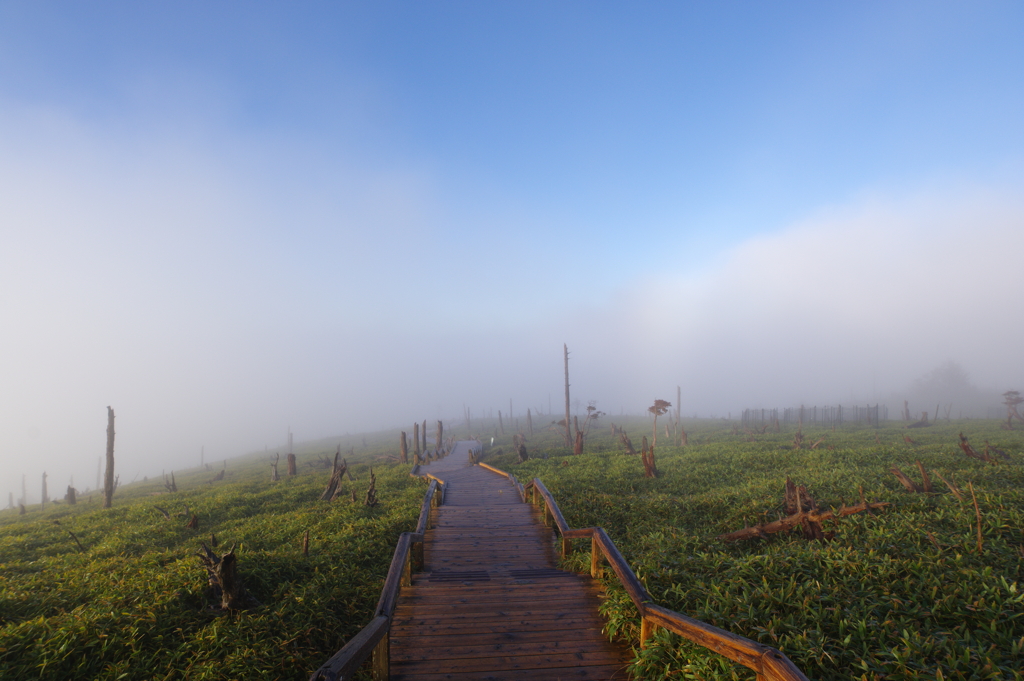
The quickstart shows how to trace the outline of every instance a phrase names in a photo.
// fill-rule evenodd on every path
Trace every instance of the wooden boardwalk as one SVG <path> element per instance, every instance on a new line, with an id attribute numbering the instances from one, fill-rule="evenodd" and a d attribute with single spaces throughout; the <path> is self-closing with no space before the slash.
<path id="1" fill-rule="evenodd" d="M 412 586 L 403 588 L 392 622 L 390 637 L 390 679 L 412 681 L 461 680 L 511 681 L 534 680 L 627 680 L 626 665 L 631 656 L 625 647 L 609 642 L 602 632 L 604 621 L 598 613 L 599 588 L 591 578 L 557 569 L 552 532 L 532 505 L 523 503 L 507 478 L 468 463 L 469 442 L 459 442 L 449 456 L 420 469 L 447 481 L 444 504 L 432 510 L 432 528 L 425 534 L 423 571 L 412 575 Z"/>

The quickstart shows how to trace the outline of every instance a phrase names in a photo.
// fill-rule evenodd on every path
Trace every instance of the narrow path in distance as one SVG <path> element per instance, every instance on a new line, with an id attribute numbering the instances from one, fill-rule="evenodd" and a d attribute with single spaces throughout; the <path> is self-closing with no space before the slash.
<path id="1" fill-rule="evenodd" d="M 631 656 L 626 647 L 608 641 L 602 633 L 604 621 L 598 612 L 600 587 L 589 577 L 557 569 L 552 530 L 544 526 L 541 515 L 531 504 L 523 503 L 513 485 L 503 476 L 469 464 L 469 450 L 478 443 L 461 440 L 446 458 L 421 468 L 420 473 L 431 473 L 448 483 L 443 505 L 432 510 L 432 527 L 424 537 L 424 571 L 412 575 L 412 586 L 402 590 L 391 628 L 391 679 L 406 681 L 467 680 L 627 680 L 626 666 Z"/>

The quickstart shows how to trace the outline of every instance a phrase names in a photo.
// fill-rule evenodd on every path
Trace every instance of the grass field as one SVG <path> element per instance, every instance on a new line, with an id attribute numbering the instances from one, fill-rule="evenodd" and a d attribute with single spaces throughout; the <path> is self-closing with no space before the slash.
<path id="1" fill-rule="evenodd" d="M 849 425 L 837 431 L 805 429 L 807 443 L 825 438 L 815 450 L 793 448 L 794 427 L 753 437 L 725 421 L 687 421 L 689 447 L 672 447 L 661 434 L 657 452 L 659 478 L 645 478 L 639 458 L 624 455 L 606 420 L 591 431 L 583 455 L 574 458 L 553 430 L 539 430 L 526 441 L 533 458 L 521 465 L 511 453 L 511 433 L 493 435 L 494 423 L 473 420 L 474 431 L 452 427 L 454 436 L 478 435 L 486 444 L 485 459 L 525 480 L 537 476 L 552 490 L 572 527 L 599 525 L 608 531 L 658 603 L 782 650 L 813 679 L 1021 679 L 1024 638 L 1024 598 L 1019 580 L 1024 564 L 1024 436 L 990 421 L 951 422 L 908 432 L 895 422 L 878 429 Z M 160 479 L 119 489 L 113 509 L 100 510 L 98 500 L 33 508 L 26 516 L 0 511 L 0 679 L 303 679 L 369 620 L 399 532 L 412 529 L 425 487 L 405 466 L 375 462 L 381 505 L 369 509 L 361 503 L 374 457 L 397 453 L 396 433 L 357 451 L 353 488 L 360 501 L 319 502 L 329 472 L 304 465 L 334 449 L 327 441 L 300 450 L 300 476 L 272 483 L 265 455 L 228 461 L 226 480 L 210 483 L 215 471 L 176 471 L 179 492 L 167 494 Z M 855 504 L 862 486 L 869 499 L 893 502 L 887 510 L 839 519 L 831 542 L 807 542 L 798 532 L 727 545 L 716 535 L 778 518 L 787 475 L 825 505 Z M 661 631 L 646 650 L 637 651 L 637 679 L 753 679 L 752 673 Z M 215 534 L 221 551 L 236 544 L 242 579 L 262 606 L 228 615 L 215 614 L 205 593 L 207 579 L 194 554 Z M 605 609 L 609 634 L 636 641 L 638 618 L 626 595 L 609 581 Z M 916 480 L 918 460 L 968 493 L 962 503 L 934 476 L 935 494 L 909 494 L 888 470 L 894 464 Z M 966 458 L 956 446 L 961 429 L 978 448 L 986 439 L 1009 454 L 1010 461 L 994 466 Z M 199 516 L 199 530 L 186 529 L 184 515 L 166 520 L 155 505 L 183 515 L 186 505 Z M 581 571 L 589 569 L 589 544 L 580 542 L 567 564 Z M 967 483 L 974 487 L 982 517 L 983 551 L 978 553 L 976 518 Z M 638 417 L 625 423 L 635 443 L 650 430 L 650 421 Z M 309 557 L 300 552 L 305 531 L 312 537 Z"/>
<path id="2" fill-rule="evenodd" d="M 688 422 L 690 447 L 665 446 L 662 432 L 657 453 L 659 478 L 645 478 L 639 459 L 624 454 L 606 427 L 591 435 L 585 455 L 572 457 L 553 432 L 536 439 L 538 457 L 519 465 L 513 456 L 492 449 L 490 459 L 522 480 L 538 477 L 553 491 L 571 527 L 604 526 L 659 604 L 783 650 L 811 679 L 1021 679 L 1024 666 L 1024 598 L 1019 580 L 1024 566 L 1024 437 L 991 421 L 944 422 L 925 429 L 905 430 L 895 423 L 878 429 L 852 425 L 833 431 L 804 428 L 807 444 L 825 438 L 815 450 L 793 448 L 796 427 L 752 437 L 730 423 Z M 805 486 L 822 505 L 856 504 L 861 486 L 869 498 L 894 504 L 874 515 L 858 514 L 836 521 L 832 542 L 808 542 L 797 532 L 728 545 L 716 535 L 780 518 L 786 476 Z M 649 648 L 638 652 L 637 678 L 754 678 L 750 672 L 663 631 Z M 605 608 L 611 632 L 636 640 L 638 619 L 630 600 L 611 582 Z M 920 483 L 916 460 L 959 486 L 968 496 L 962 503 L 933 475 L 935 494 L 908 494 L 889 470 L 894 464 Z M 1010 461 L 993 466 L 966 457 L 957 446 L 960 430 L 980 449 L 984 439 L 1008 453 Z M 589 547 L 581 544 L 569 563 L 581 571 L 589 570 Z M 967 484 L 973 485 L 982 519 L 983 550 L 978 553 L 976 515 Z M 626 424 L 635 444 L 652 427 L 649 421 L 637 420 Z M 905 443 L 906 433 L 918 444 Z"/>
<path id="3" fill-rule="evenodd" d="M 371 447 L 360 450 L 345 491 L 356 490 L 359 501 L 318 501 L 330 473 L 305 465 L 317 455 L 299 453 L 299 476 L 270 483 L 270 467 L 262 455 L 227 462 L 225 481 L 210 483 L 221 463 L 213 470 L 176 471 L 178 493 L 165 493 L 162 478 L 119 488 L 112 509 L 100 510 L 98 494 L 75 505 L 51 504 L 41 513 L 37 504 L 25 517 L 12 510 L 0 513 L 0 679 L 303 679 L 364 625 L 378 598 L 397 535 L 413 527 L 426 485 L 408 475 L 408 467 L 374 465 L 380 504 L 372 509 L 362 504 L 369 477 L 369 462 L 380 452 Z M 223 616 L 210 610 L 206 575 L 196 556 L 201 540 L 209 544 L 211 533 L 217 537 L 219 554 L 235 544 L 243 583 L 263 606 Z M 185 505 L 199 517 L 199 530 L 186 529 Z M 310 556 L 302 556 L 302 537 L 310 532 Z M 177 514 L 166 520 L 156 506 Z M 86 551 L 80 552 L 69 532 L 77 537 Z"/>

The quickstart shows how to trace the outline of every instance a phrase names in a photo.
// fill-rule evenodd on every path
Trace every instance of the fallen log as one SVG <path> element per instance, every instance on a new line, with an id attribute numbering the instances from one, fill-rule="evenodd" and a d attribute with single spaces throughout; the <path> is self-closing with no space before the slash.
<path id="1" fill-rule="evenodd" d="M 765 537 L 770 534 L 791 530 L 807 521 L 819 524 L 824 521 L 875 509 L 880 509 L 890 505 L 890 502 L 865 502 L 851 507 L 844 506 L 837 510 L 831 510 L 822 512 L 812 511 L 797 513 L 773 522 L 743 529 L 730 533 L 719 535 L 717 539 L 728 542 L 750 539 L 757 537 Z"/>

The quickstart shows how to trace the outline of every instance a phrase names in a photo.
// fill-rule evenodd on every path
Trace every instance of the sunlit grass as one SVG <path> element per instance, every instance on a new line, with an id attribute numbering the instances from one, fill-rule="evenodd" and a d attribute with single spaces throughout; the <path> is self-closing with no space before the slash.
<path id="1" fill-rule="evenodd" d="M 804 428 L 807 443 L 826 438 L 816 450 L 793 450 L 794 426 L 755 437 L 720 422 L 689 422 L 691 447 L 667 447 L 662 432 L 657 453 L 659 478 L 644 478 L 640 460 L 623 454 L 606 429 L 592 433 L 584 456 L 572 457 L 554 432 L 534 438 L 532 460 L 520 465 L 507 453 L 490 458 L 523 481 L 538 476 L 555 495 L 570 526 L 604 526 L 660 604 L 782 650 L 813 679 L 1020 679 L 1024 649 L 1024 594 L 1019 580 L 1024 568 L 1024 437 L 989 421 L 962 421 L 906 432 L 896 423 L 877 429 L 851 425 L 837 430 Z M 716 535 L 781 517 L 783 484 L 789 475 L 824 505 L 856 504 L 861 486 L 868 498 L 895 504 L 881 513 L 852 515 L 835 523 L 836 538 L 829 543 L 806 542 L 799 533 L 724 545 Z M 754 678 L 752 673 L 662 630 L 647 649 L 637 652 L 636 678 Z M 917 461 L 966 489 L 972 482 L 982 514 L 983 552 L 978 554 L 975 513 L 969 494 L 963 504 L 933 475 L 934 495 L 908 494 L 889 471 L 893 464 L 918 480 Z M 636 640 L 638 621 L 634 606 L 613 581 L 605 607 L 610 632 Z M 960 429 L 980 448 L 985 439 L 1009 453 L 1012 461 L 993 466 L 965 457 L 956 444 Z M 581 571 L 589 570 L 589 547 L 580 542 L 568 563 Z M 649 421 L 626 423 L 635 442 L 651 428 Z M 917 446 L 902 440 L 910 432 Z"/>
<path id="2" fill-rule="evenodd" d="M 19 516 L 13 511 L 0 512 L 0 679 L 217 679 L 236 678 L 303 679 L 368 621 L 381 587 L 398 534 L 413 527 L 425 485 L 408 475 L 408 466 L 375 465 L 380 506 L 368 508 L 361 504 L 369 478 L 366 462 L 351 467 L 356 481 L 345 481 L 345 490 L 356 489 L 359 501 L 319 502 L 329 472 L 305 466 L 308 456 L 300 459 L 299 475 L 272 483 L 265 456 L 229 462 L 224 482 L 209 482 L 222 464 L 210 471 L 175 472 L 179 492 L 167 493 L 161 480 L 123 487 L 115 496 L 114 509 L 100 510 L 98 496 L 73 506 L 57 504 Z M 245 586 L 263 606 L 227 615 L 210 610 L 205 573 L 194 554 L 213 534 L 221 552 L 235 545 Z M 185 507 L 199 517 L 199 530 L 185 529 Z M 310 533 L 310 555 L 302 556 L 302 537 Z M 82 554 L 68 532 L 74 532 L 86 550 Z M 165 520 L 157 505 L 173 514 Z"/>

